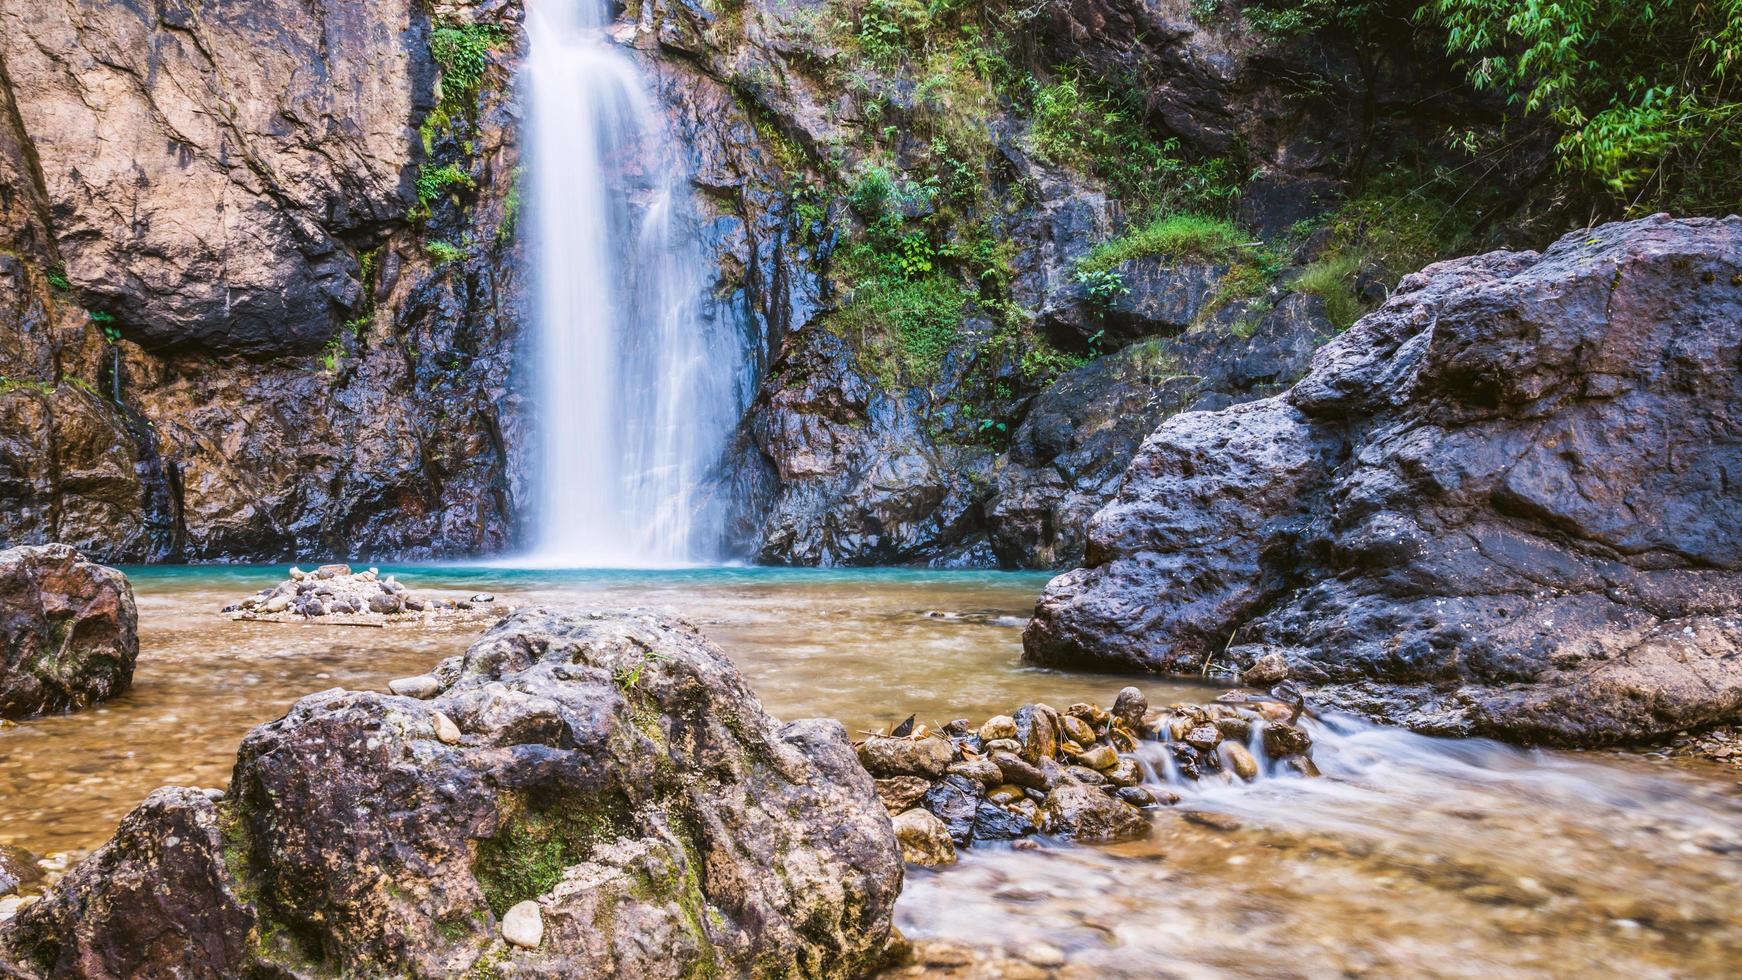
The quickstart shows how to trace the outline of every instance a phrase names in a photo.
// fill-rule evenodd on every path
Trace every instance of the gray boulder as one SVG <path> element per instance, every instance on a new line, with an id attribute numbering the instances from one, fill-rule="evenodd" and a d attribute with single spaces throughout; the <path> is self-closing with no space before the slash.
<path id="1" fill-rule="evenodd" d="M 1215 413 L 1180 414 L 1163 424 L 1140 449 L 1117 498 L 1091 521 L 1085 565 L 1051 582 L 1024 637 L 1030 662 L 1198 672 L 1206 662 L 1232 672 L 1279 653 L 1293 679 L 1319 685 L 1321 699 L 1425 731 L 1582 745 L 1641 739 L 1742 715 L 1742 508 L 1732 486 L 1742 452 L 1742 220 L 1654 218 L 1569 234 L 1542 254 L 1499 252 L 1435 265 L 1404 280 L 1387 304 L 1319 352 L 1310 373 L 1285 395 Z"/>
<path id="2" fill-rule="evenodd" d="M 131 588 L 121 571 L 87 561 L 67 544 L 17 547 L 0 551 L 0 718 L 19 719 L 43 713 L 75 710 L 124 692 L 130 684 L 138 649 L 136 612 Z"/>

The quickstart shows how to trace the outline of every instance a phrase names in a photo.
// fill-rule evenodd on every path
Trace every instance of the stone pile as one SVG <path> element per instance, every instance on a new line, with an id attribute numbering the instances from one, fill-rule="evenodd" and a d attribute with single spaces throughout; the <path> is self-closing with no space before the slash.
<path id="1" fill-rule="evenodd" d="M 223 608 L 235 620 L 283 622 L 304 622 L 312 620 L 361 625 L 383 625 L 390 622 L 469 622 L 500 618 L 511 610 L 490 594 L 481 593 L 470 596 L 441 596 L 410 590 L 391 575 L 382 576 L 376 567 L 355 573 L 347 564 L 327 564 L 308 572 L 292 565 L 285 581 Z"/>
<path id="2" fill-rule="evenodd" d="M 1258 779 L 1266 770 L 1251 746 L 1259 748 L 1272 769 L 1315 776 L 1310 735 L 1295 724 L 1299 710 L 1278 699 L 1233 694 L 1224 702 L 1151 708 L 1138 688 L 1123 688 L 1110 708 L 1079 702 L 1061 712 L 1045 704 L 1027 705 L 975 727 L 964 718 L 934 731 L 922 725 L 898 735 L 871 734 L 857 745 L 860 761 L 875 778 L 878 795 L 892 816 L 905 861 L 930 867 L 954 862 L 957 849 L 981 841 L 1021 841 L 1036 834 L 1084 842 L 1108 842 L 1147 836 L 1151 825 L 1142 810 L 1179 801 L 1163 781 L 1193 782 L 1208 778 Z M 1137 750 L 1145 743 L 1158 743 L 1142 754 Z"/>

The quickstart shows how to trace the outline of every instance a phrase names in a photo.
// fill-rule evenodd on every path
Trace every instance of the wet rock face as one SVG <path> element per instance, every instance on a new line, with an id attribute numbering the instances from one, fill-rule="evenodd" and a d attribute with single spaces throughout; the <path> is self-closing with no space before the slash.
<path id="1" fill-rule="evenodd" d="M 1596 744 L 1656 735 L 1737 717 L 1742 710 L 1742 515 L 1722 473 L 1737 464 L 1742 417 L 1742 218 L 1674 220 L 1661 216 L 1569 235 L 1542 254 L 1500 252 L 1436 265 L 1405 279 L 1389 303 L 1318 353 L 1311 372 L 1286 395 L 1212 414 L 1182 414 L 1163 424 L 1139 451 L 1118 497 L 1091 522 L 1086 564 L 1049 584 L 1024 639 L 1030 661 L 1194 671 L 1237 649 L 1236 671 L 1279 653 L 1292 679 L 1317 684 L 1328 701 L 1429 732 L 1485 734 L 1532 742 Z"/>
<path id="2" fill-rule="evenodd" d="M 404 177 L 414 149 L 413 92 L 431 81 L 400 39 L 416 28 L 409 0 L 364 4 L 245 0 L 216 11 L 55 0 L 0 12 L 0 46 L 21 116 L 40 160 L 68 278 L 153 346 L 194 344 L 206 350 L 261 354 L 318 348 L 361 295 L 358 264 L 340 239 L 404 212 L 411 199 Z M 246 79 L 246 97 L 223 83 Z"/>
<path id="3" fill-rule="evenodd" d="M 287 970 L 365 974 L 454 975 L 472 969 L 554 976 L 677 976 L 771 972 L 843 977 L 864 972 L 887 944 L 902 871 L 896 833 L 840 724 L 819 720 L 779 725 L 765 715 L 727 657 L 687 625 L 645 614 L 586 615 L 541 609 L 517 612 L 436 671 L 442 687 L 431 701 L 338 689 L 304 698 L 283 719 L 253 730 L 241 746 L 229 798 L 215 805 L 187 791 L 162 791 L 127 820 L 117 838 L 17 919 L 3 941 L 18 957 L 50 973 L 77 964 L 85 975 L 126 976 L 185 968 L 189 977 Z M 138 917 L 100 912 L 125 908 L 135 881 L 158 886 Z M 460 733 L 443 740 L 444 718 Z"/>
<path id="4" fill-rule="evenodd" d="M 130 684 L 138 651 L 137 618 L 131 588 L 122 572 L 89 562 L 66 545 L 18 547 L 0 551 L 0 718 L 23 718 L 38 714 L 79 709 L 124 692 Z"/>

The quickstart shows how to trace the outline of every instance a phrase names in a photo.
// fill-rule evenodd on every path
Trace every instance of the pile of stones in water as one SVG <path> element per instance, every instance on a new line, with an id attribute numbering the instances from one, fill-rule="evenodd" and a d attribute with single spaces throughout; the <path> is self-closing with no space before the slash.
<path id="1" fill-rule="evenodd" d="M 1150 708 L 1140 690 L 1127 686 L 1109 708 L 1078 702 L 1061 712 L 1045 704 L 1027 705 L 975 727 L 963 718 L 936 730 L 906 722 L 889 735 L 871 734 L 856 745 L 860 761 L 875 779 L 878 795 L 892 816 L 905 861 L 927 867 L 952 863 L 958 849 L 984 840 L 1033 847 L 1032 835 L 1041 835 L 1084 842 L 1107 842 L 1148 836 L 1151 824 L 1144 810 L 1180 801 L 1164 783 L 1191 783 L 1211 779 L 1252 781 L 1271 771 L 1316 777 L 1310 736 L 1296 724 L 1300 709 L 1279 699 L 1233 693 L 1215 703 Z"/>
<path id="2" fill-rule="evenodd" d="M 388 622 L 470 621 L 497 618 L 511 611 L 491 594 L 481 593 L 468 598 L 435 596 L 411 591 L 392 575 L 381 576 L 378 567 L 355 572 L 346 564 L 326 564 L 308 572 L 292 565 L 287 580 L 224 608 L 223 612 L 238 620 L 281 622 L 303 622 L 314 620 L 361 625 L 382 625 Z"/>

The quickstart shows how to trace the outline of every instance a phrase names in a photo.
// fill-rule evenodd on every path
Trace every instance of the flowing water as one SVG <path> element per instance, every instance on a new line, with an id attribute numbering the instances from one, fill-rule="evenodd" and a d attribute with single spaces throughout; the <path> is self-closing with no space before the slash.
<path id="1" fill-rule="evenodd" d="M 533 0 L 527 10 L 530 172 L 537 303 L 537 390 L 540 455 L 536 562 L 553 565 L 659 564 L 711 557 L 720 537 L 719 515 L 697 490 L 748 400 L 738 368 L 746 356 L 728 324 L 699 314 L 702 262 L 690 236 L 674 234 L 686 196 L 682 170 L 632 61 L 606 37 L 610 0 Z"/>
<path id="2" fill-rule="evenodd" d="M 1034 852 L 979 846 L 952 869 L 909 872 L 897 918 L 906 935 L 1048 962 L 1062 953 L 1068 973 L 1085 976 L 1542 976 L 1709 977 L 1742 975 L 1742 792 L 1733 770 L 1602 753 L 1525 752 L 1476 740 L 1446 741 L 1333 719 L 1314 725 L 1319 780 L 1274 775 L 1250 785 L 1175 786 L 1183 802 L 1155 814 L 1153 839 L 1107 847 L 1057 846 Z M 1109 701 L 1129 679 L 1021 667 L 1019 629 L 1044 578 L 1021 574 L 720 569 L 573 572 L 427 567 L 395 570 L 413 587 L 493 592 L 507 600 L 652 607 L 689 616 L 731 654 L 775 716 L 831 715 L 862 731 L 917 713 L 922 720 L 981 719 L 1027 702 Z M 229 622 L 214 610 L 276 579 L 273 569 L 131 569 L 139 599 L 142 652 L 132 692 L 94 710 L 0 729 L 0 842 L 76 856 L 102 842 L 123 814 L 159 784 L 224 786 L 238 740 L 250 726 L 277 717 L 297 696 L 334 686 L 377 688 L 465 648 L 469 634 Z M 1136 679 L 1154 703 L 1213 697 L 1217 690 Z M 1161 750 L 1147 748 L 1156 780 L 1167 778 Z"/>

